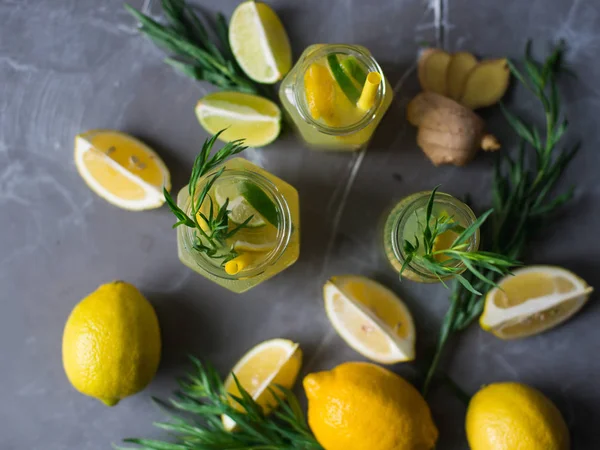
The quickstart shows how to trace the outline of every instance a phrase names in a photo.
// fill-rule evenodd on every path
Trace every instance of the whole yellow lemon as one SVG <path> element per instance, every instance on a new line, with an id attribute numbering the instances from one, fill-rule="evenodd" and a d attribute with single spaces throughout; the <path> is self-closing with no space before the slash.
<path id="1" fill-rule="evenodd" d="M 539 391 L 526 385 L 512 382 L 490 384 L 483 388 L 472 398 L 467 412 L 466 425 L 467 437 L 471 450 L 568 450 L 570 446 L 568 429 L 559 411 L 553 403 Z"/>
<path id="2" fill-rule="evenodd" d="M 122 281 L 116 281 L 101 286 L 95 291 L 79 302 L 72 311 L 65 325 L 62 347 L 64 369 L 71 384 L 81 393 L 97 398 L 107 405 L 112 406 L 123 398 L 139 392 L 151 381 L 155 374 L 159 363 L 161 346 L 159 324 L 153 307 L 133 285 Z"/>
<path id="3" fill-rule="evenodd" d="M 360 362 L 349 362 L 338 366 L 330 371 L 315 373 L 306 376 L 303 383 L 308 399 L 308 418 L 309 424 L 319 443 L 327 450 L 429 450 L 434 447 L 438 436 L 438 431 L 432 419 L 428 405 L 418 391 L 404 379 L 388 370 L 373 364 Z"/>

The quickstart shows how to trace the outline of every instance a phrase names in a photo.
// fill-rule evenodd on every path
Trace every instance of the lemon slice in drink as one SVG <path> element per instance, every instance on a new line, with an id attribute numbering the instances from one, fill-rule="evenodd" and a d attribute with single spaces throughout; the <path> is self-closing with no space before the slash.
<path id="1" fill-rule="evenodd" d="M 329 319 L 335 329 L 347 344 L 362 355 L 374 361 L 384 364 L 391 364 L 414 359 L 415 330 L 412 317 L 406 306 L 394 293 L 378 283 L 365 277 L 359 276 L 341 276 L 331 278 L 324 287 L 325 308 Z"/>
<path id="2" fill-rule="evenodd" d="M 589 295 L 593 290 L 585 281 L 573 273 L 563 268 L 551 266 L 531 266 L 516 270 L 513 276 L 504 277 L 498 284 L 500 289 L 494 288 L 486 296 L 484 311 L 480 319 L 480 324 L 483 329 L 502 339 L 513 339 L 525 337 L 537 334 L 552 328 L 571 317 L 587 302 Z"/>
<path id="3" fill-rule="evenodd" d="M 124 133 L 111 130 L 92 130 L 75 136 L 75 163 L 79 173 L 90 188 L 97 194 L 109 202 L 119 207 L 130 210 L 146 210 L 160 207 L 165 201 L 163 193 L 163 187 L 170 191 L 171 186 L 169 171 L 164 163 L 154 151 L 140 141 Z"/>
<path id="4" fill-rule="evenodd" d="M 302 352 L 298 344 L 286 339 L 272 339 L 257 345 L 244 355 L 232 370 L 241 385 L 259 405 L 261 405 L 266 414 L 277 405 L 277 401 L 269 390 L 269 386 L 277 393 L 276 384 L 291 389 L 295 382 L 302 363 Z M 240 392 L 231 373 L 224 383 L 226 391 L 231 395 L 239 397 Z M 226 429 L 231 430 L 235 427 L 235 423 L 229 416 L 222 416 L 223 423 Z M 232 405 L 241 411 L 241 407 L 236 403 L 232 401 Z"/>
<path id="5" fill-rule="evenodd" d="M 281 80 L 290 69 L 292 64 L 291 47 L 287 34 L 278 16 L 269 6 L 264 3 L 250 0 L 241 3 L 233 12 L 229 27 L 229 39 L 232 51 L 239 65 L 250 78 L 260 83 L 271 84 Z"/>
<path id="6" fill-rule="evenodd" d="M 274 141 L 279 135 L 281 128 L 281 111 L 277 105 L 268 99 L 255 95 L 225 91 L 210 94 L 201 99 L 196 105 L 195 112 L 200 123 L 210 134 L 215 134 L 221 130 L 226 129 L 220 134 L 219 139 L 228 142 L 239 139 L 244 139 L 244 144 L 249 146 L 258 147 L 264 146 Z"/>
<path id="7" fill-rule="evenodd" d="M 337 124 L 335 105 L 336 98 L 335 81 L 325 66 L 319 63 L 313 63 L 306 71 L 304 75 L 304 88 L 308 107 L 312 117 L 315 119 L 321 119 L 327 124 L 333 126 Z"/>

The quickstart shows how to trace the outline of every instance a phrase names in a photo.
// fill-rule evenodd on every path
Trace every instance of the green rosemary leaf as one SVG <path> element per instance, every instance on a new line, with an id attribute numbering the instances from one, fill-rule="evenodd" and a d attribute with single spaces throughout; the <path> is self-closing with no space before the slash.
<path id="1" fill-rule="evenodd" d="M 187 215 L 184 211 L 179 208 L 168 191 L 163 187 L 163 194 L 165 198 L 166 202 L 168 206 L 171 210 L 178 220 L 178 222 L 173 225 L 172 228 L 175 228 L 181 225 L 193 226 L 194 222 Z"/>
<path id="2" fill-rule="evenodd" d="M 465 257 L 460 258 L 461 261 L 469 271 L 473 275 L 483 282 L 490 285 L 494 287 L 498 287 L 497 284 L 483 274 L 470 262 L 469 258 Z M 487 264 L 493 265 L 488 262 Z"/>
<path id="3" fill-rule="evenodd" d="M 226 61 L 229 65 L 229 69 L 233 71 L 237 68 L 237 62 L 231 50 L 227 21 L 224 15 L 219 12 L 216 17 L 215 24 L 215 30 L 216 34 L 219 39 L 221 45 L 227 55 Z"/>
<path id="4" fill-rule="evenodd" d="M 432 212 L 433 210 L 434 200 L 436 193 L 439 188 L 438 184 L 432 191 L 427 204 L 426 209 L 426 213 L 424 226 L 423 239 L 423 243 L 425 250 L 426 254 L 430 252 L 433 246 L 433 241 L 434 237 L 430 225 Z"/>
<path id="5" fill-rule="evenodd" d="M 555 145 L 554 144 L 560 140 L 567 129 L 568 125 L 568 121 L 564 120 L 556 129 L 553 134 L 552 139 L 547 147 L 551 147 Z"/>
<path id="6" fill-rule="evenodd" d="M 513 76 L 515 76 L 522 85 L 533 91 L 533 90 L 529 85 L 527 81 L 512 61 L 508 60 L 507 59 L 507 63 L 510 70 Z"/>
<path id="7" fill-rule="evenodd" d="M 493 212 L 493 209 L 490 209 L 483 214 L 478 218 L 470 225 L 458 236 L 454 242 L 451 247 L 452 248 L 465 243 L 469 240 Z"/>
<path id="8" fill-rule="evenodd" d="M 303 411 L 297 398 L 292 392 L 291 390 L 286 388 L 282 386 L 277 387 L 284 393 L 285 397 L 285 401 L 282 401 L 282 404 L 287 404 L 293 414 L 296 419 L 296 423 L 300 424 L 305 429 L 309 428 L 308 427 Z"/>
<path id="9" fill-rule="evenodd" d="M 515 115 L 506 109 L 501 101 L 500 106 L 504 115 L 509 122 L 512 127 L 515 131 L 521 138 L 526 140 L 530 145 L 535 146 L 535 140 L 532 132 L 530 128 L 522 121 Z"/>
<path id="10" fill-rule="evenodd" d="M 408 255 L 405 259 L 403 263 L 399 272 L 399 278 L 402 279 L 402 276 L 408 266 L 409 266 L 413 259 L 413 257 L 412 255 Z"/>
<path id="11" fill-rule="evenodd" d="M 254 218 L 254 215 L 252 215 L 246 219 L 243 223 L 238 225 L 229 232 L 225 237 L 226 239 L 231 237 L 237 233 L 240 230 L 247 227 L 248 223 Z"/>
<path id="12" fill-rule="evenodd" d="M 455 277 L 462 286 L 470 292 L 476 295 L 481 296 L 482 294 L 481 292 L 475 289 L 472 285 L 463 275 L 459 274 L 455 276 Z"/>
<path id="13" fill-rule="evenodd" d="M 573 186 L 566 191 L 562 194 L 557 196 L 552 200 L 544 206 L 533 209 L 532 214 L 533 216 L 540 217 L 547 215 L 551 213 L 555 210 L 562 206 L 566 203 L 573 198 L 574 190 Z"/>
<path id="14" fill-rule="evenodd" d="M 525 64 L 526 70 L 530 79 L 536 88 L 540 91 L 544 88 L 544 81 L 541 74 L 536 65 L 530 58 L 525 58 Z"/>

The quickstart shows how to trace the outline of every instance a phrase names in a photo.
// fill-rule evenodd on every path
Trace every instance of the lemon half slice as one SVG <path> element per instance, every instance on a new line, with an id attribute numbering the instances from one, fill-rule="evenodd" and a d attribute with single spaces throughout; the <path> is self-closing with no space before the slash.
<path id="1" fill-rule="evenodd" d="M 340 276 L 331 278 L 324 286 L 325 309 L 333 326 L 347 344 L 362 355 L 374 361 L 385 364 L 391 364 L 414 359 L 415 330 L 412 317 L 408 309 L 404 304 L 393 292 L 376 282 L 362 276 Z"/>
<path id="2" fill-rule="evenodd" d="M 291 48 L 288 36 L 277 14 L 265 3 L 250 0 L 241 3 L 233 12 L 229 27 L 229 38 L 232 51 L 239 65 L 249 77 L 260 83 L 270 84 L 279 81 L 291 68 L 292 63 Z"/>
<path id="3" fill-rule="evenodd" d="M 267 413 L 277 405 L 277 401 L 268 389 L 270 385 L 276 393 L 277 391 L 276 384 L 289 389 L 293 387 L 300 369 L 302 361 L 302 352 L 298 344 L 286 339 L 272 339 L 257 345 L 244 355 L 232 370 L 241 385 L 262 408 Z M 231 373 L 224 383 L 225 388 L 230 395 L 240 397 L 240 393 Z M 223 416 L 222 420 L 226 430 L 232 430 L 235 426 L 235 422 L 228 416 Z M 241 410 L 238 404 L 232 401 L 232 405 Z"/>
<path id="4" fill-rule="evenodd" d="M 281 129 L 281 111 L 277 105 L 268 99 L 254 95 L 235 92 L 226 91 L 212 93 L 202 98 L 196 105 L 195 112 L 200 124 L 210 133 L 215 134 L 220 131 L 224 130 L 219 136 L 220 140 L 227 142 L 239 139 L 244 139 L 244 144 L 253 147 L 259 147 L 267 145 L 277 138 Z"/>
<path id="5" fill-rule="evenodd" d="M 165 201 L 163 193 L 163 187 L 170 191 L 171 185 L 169 171 L 164 163 L 154 151 L 140 141 L 124 133 L 110 130 L 92 130 L 75 136 L 75 163 L 78 171 L 89 187 L 97 194 L 109 202 L 119 207 L 130 210 L 146 210 L 160 207 Z"/>
<path id="6" fill-rule="evenodd" d="M 515 271 L 513 276 L 505 276 L 498 284 L 501 289 L 494 288 L 487 294 L 483 313 L 480 319 L 480 324 L 483 329 L 502 339 L 512 339 L 525 337 L 540 333 L 553 327 L 566 320 L 578 311 L 585 304 L 593 290 L 585 281 L 573 273 L 563 268 L 551 266 L 529 266 Z"/>

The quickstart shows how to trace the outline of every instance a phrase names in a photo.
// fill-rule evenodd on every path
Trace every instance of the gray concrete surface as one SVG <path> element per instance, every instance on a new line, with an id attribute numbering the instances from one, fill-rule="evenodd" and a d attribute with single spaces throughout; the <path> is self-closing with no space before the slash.
<path id="1" fill-rule="evenodd" d="M 448 292 L 441 286 L 400 282 L 382 258 L 378 224 L 387 207 L 404 195 L 440 184 L 457 197 L 471 192 L 479 209 L 488 206 L 492 158 L 482 156 L 466 168 L 434 168 L 415 146 L 415 130 L 404 121 L 403 108 L 418 89 L 413 64 L 419 43 L 426 41 L 452 50 L 467 49 L 485 57 L 505 56 L 520 58 L 527 38 L 535 38 L 535 53 L 543 55 L 550 42 L 563 37 L 570 47 L 567 59 L 579 79 L 562 79 L 561 88 L 571 125 L 568 141 L 583 140 L 582 150 L 565 174 L 563 186 L 576 184 L 575 199 L 531 245 L 527 261 L 565 265 L 596 285 L 600 266 L 598 170 L 600 166 L 599 88 L 600 6 L 595 0 L 508 2 L 468 0 L 342 0 L 272 1 L 289 31 L 296 57 L 309 44 L 317 42 L 360 43 L 370 48 L 398 93 L 369 150 L 355 155 L 311 152 L 289 133 L 268 148 L 248 151 L 245 156 L 296 186 L 300 193 L 303 236 L 301 258 L 294 267 L 240 297 L 187 270 L 177 259 L 172 216 L 166 208 L 138 213 L 119 210 L 91 193 L 77 173 L 71 156 L 74 135 L 89 128 L 113 128 L 133 133 L 158 150 L 171 169 L 175 190 L 182 186 L 205 134 L 192 113 L 197 100 L 212 89 L 179 76 L 161 62 L 163 54 L 141 36 L 119 0 L 0 0 L 0 449 L 5 450 L 92 450 L 106 448 L 128 436 L 155 437 L 162 435 L 151 423 L 164 417 L 151 403 L 151 395 L 166 397 L 175 387 L 175 377 L 187 369 L 187 352 L 212 361 L 223 373 L 250 347 L 267 338 L 286 337 L 300 342 L 305 352 L 304 372 L 330 368 L 343 361 L 362 359 L 333 332 L 322 309 L 321 287 L 327 276 L 352 272 L 377 278 L 401 295 L 414 313 L 418 334 L 418 363 L 395 365 L 394 370 L 414 381 L 427 356 L 447 305 Z M 474 326 L 452 343 L 443 364 L 451 375 L 469 393 L 492 381 L 519 380 L 540 388 L 556 402 L 570 426 L 574 449 L 590 450 L 600 446 L 600 333 L 597 295 L 581 313 L 555 331 L 525 340 L 503 343 Z M 164 354 L 158 374 L 148 389 L 111 409 L 72 390 L 61 365 L 61 336 L 65 319 L 76 302 L 104 282 L 122 278 L 137 285 L 156 306 L 163 332 Z M 429 400 L 441 433 L 438 450 L 464 449 L 464 406 L 444 389 L 435 389 Z M 507 103 L 525 116 L 539 119 L 539 105 L 524 91 L 512 90 Z M 485 113 L 490 129 L 508 143 L 513 138 L 497 109 Z M 195 2 L 210 10 L 233 11 L 236 0 Z M 134 7 L 150 6 L 139 0 L 131 0 Z"/>

